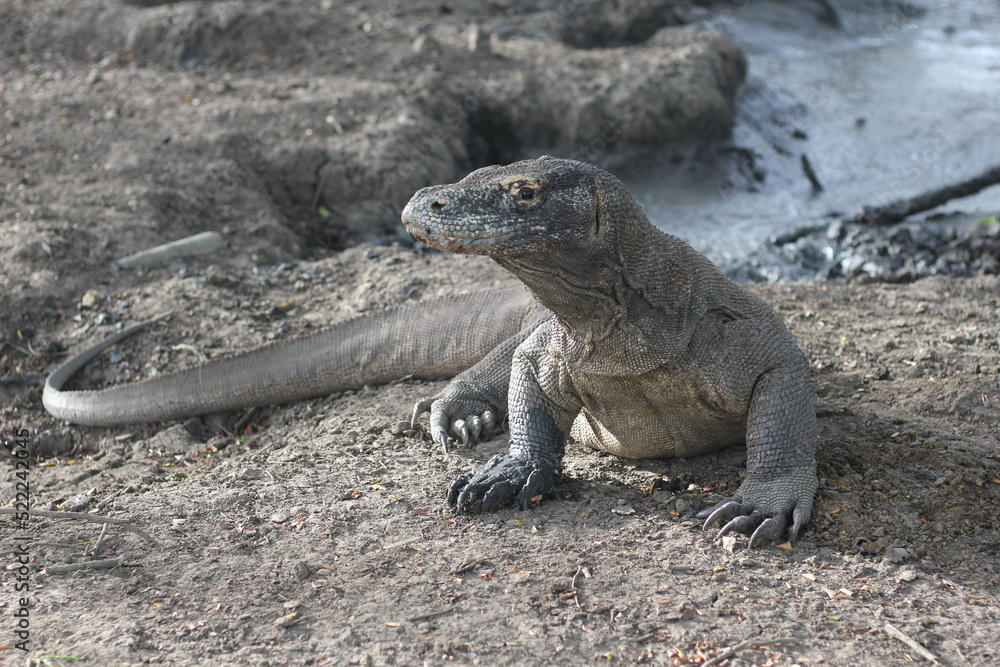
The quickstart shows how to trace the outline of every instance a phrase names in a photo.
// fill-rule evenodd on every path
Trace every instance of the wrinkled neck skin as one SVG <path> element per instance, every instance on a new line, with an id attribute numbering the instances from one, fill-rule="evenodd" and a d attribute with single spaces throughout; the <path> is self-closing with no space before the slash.
<path id="1" fill-rule="evenodd" d="M 599 251 L 582 255 L 537 250 L 527 255 L 512 257 L 493 257 L 495 262 L 518 277 L 537 299 L 571 330 L 585 335 L 589 332 L 599 336 L 608 323 L 624 316 L 625 310 L 618 297 L 621 269 L 615 258 L 608 253 Z"/>
<path id="2" fill-rule="evenodd" d="M 585 357 L 621 354 L 622 350 L 637 354 L 653 349 L 678 352 L 686 349 L 690 337 L 691 289 L 687 271 L 671 269 L 688 261 L 688 247 L 682 241 L 653 228 L 636 204 L 632 220 L 620 227 L 610 220 L 597 236 L 556 247 L 536 249 L 520 255 L 492 255 L 494 261 L 517 276 L 541 303 L 553 313 Z M 671 283 L 671 276 L 682 277 L 681 283 Z"/>

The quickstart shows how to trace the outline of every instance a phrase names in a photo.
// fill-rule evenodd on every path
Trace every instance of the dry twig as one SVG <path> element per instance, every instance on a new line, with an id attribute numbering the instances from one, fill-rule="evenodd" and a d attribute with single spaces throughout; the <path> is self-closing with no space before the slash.
<path id="1" fill-rule="evenodd" d="M 881 206 L 865 206 L 858 212 L 841 220 L 847 224 L 890 225 L 900 222 L 911 215 L 935 208 L 953 199 L 970 196 L 986 188 L 1000 183 L 1000 166 L 996 166 L 964 181 L 919 194 L 913 197 L 900 199 Z"/>
<path id="2" fill-rule="evenodd" d="M 907 635 L 887 622 L 884 627 L 884 631 L 890 636 L 895 638 L 907 645 L 922 657 L 928 661 L 937 664 L 938 660 L 936 656 L 918 642 Z"/>
<path id="3" fill-rule="evenodd" d="M 778 638 L 770 640 L 751 639 L 742 641 L 716 656 L 702 663 L 702 667 L 710 667 L 720 664 L 724 661 L 734 656 L 739 652 L 746 649 L 755 649 L 764 648 L 772 646 L 781 646 L 791 644 L 797 641 L 793 638 Z"/>
<path id="4" fill-rule="evenodd" d="M 50 518 L 61 518 L 76 519 L 107 524 L 112 524 L 138 535 L 152 544 L 157 545 L 156 540 L 127 520 L 114 518 L 100 515 L 78 512 L 51 511 L 47 510 L 30 509 L 26 511 L 31 516 Z M 12 515 L 25 511 L 18 509 L 6 507 L 0 509 L 0 515 Z"/>
<path id="5" fill-rule="evenodd" d="M 52 565 L 44 567 L 44 573 L 49 575 L 70 573 L 71 572 L 89 569 L 111 569 L 119 567 L 123 565 L 123 559 L 119 558 L 89 561 L 62 565 Z"/>
<path id="6" fill-rule="evenodd" d="M 839 222 L 846 224 L 858 224 L 886 226 L 897 223 L 916 213 L 920 213 L 942 205 L 950 200 L 969 196 L 991 186 L 1000 184 L 1000 166 L 996 166 L 964 181 L 943 187 L 908 198 L 900 199 L 881 206 L 873 205 L 865 205 L 857 213 L 839 218 Z M 780 246 L 792 243 L 808 235 L 821 232 L 829 228 L 828 222 L 801 226 L 774 237 L 771 241 L 774 245 Z"/>

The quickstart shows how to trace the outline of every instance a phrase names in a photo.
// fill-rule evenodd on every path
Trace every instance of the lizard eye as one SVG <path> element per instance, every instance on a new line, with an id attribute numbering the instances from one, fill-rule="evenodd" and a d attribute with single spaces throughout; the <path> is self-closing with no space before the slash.
<path id="1" fill-rule="evenodd" d="M 539 188 L 536 184 L 522 181 L 509 185 L 509 194 L 518 204 L 533 204 L 537 202 L 541 193 Z"/>

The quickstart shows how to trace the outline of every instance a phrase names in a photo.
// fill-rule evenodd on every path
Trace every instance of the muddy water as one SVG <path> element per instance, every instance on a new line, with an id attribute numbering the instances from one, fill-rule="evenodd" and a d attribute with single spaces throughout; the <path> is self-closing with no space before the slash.
<path id="1" fill-rule="evenodd" d="M 715 19 L 710 26 L 730 33 L 747 50 L 750 72 L 733 137 L 734 146 L 752 151 L 753 159 L 734 180 L 750 188 L 730 186 L 731 176 L 723 167 L 700 174 L 663 171 L 629 181 L 653 221 L 664 229 L 680 236 L 719 261 L 738 255 L 752 243 L 830 214 L 853 212 L 862 204 L 883 203 L 968 177 L 1000 162 L 1000 4 L 994 0 L 965 0 L 925 3 L 925 13 L 904 7 L 882 14 L 844 12 L 840 29 L 824 21 L 820 3 L 750 0 Z M 994 216 L 1000 209 L 1000 186 L 952 204 L 944 208 Z M 816 195 L 802 170 L 801 155 L 806 155 L 824 189 Z"/>

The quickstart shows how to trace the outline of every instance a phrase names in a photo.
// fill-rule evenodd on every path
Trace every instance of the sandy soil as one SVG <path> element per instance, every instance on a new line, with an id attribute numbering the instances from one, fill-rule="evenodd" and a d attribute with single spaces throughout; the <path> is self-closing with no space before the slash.
<path id="1" fill-rule="evenodd" d="M 923 659 L 914 648 L 885 629 L 890 625 L 949 665 L 993 665 L 1000 661 L 1000 518 L 1000 277 L 929 278 L 903 285 L 856 280 L 753 287 L 780 311 L 813 363 L 820 416 L 820 491 L 812 521 L 796 544 L 747 551 L 744 537 L 717 543 L 693 515 L 737 487 L 745 465 L 740 447 L 692 460 L 634 462 L 571 447 L 565 465 L 569 495 L 534 508 L 473 517 L 452 515 L 443 495 L 452 478 L 504 448 L 504 437 L 446 456 L 404 422 L 413 403 L 443 385 L 405 382 L 292 405 L 172 424 L 96 429 L 61 424 L 41 411 L 40 384 L 65 349 L 80 349 L 127 323 L 170 309 L 170 319 L 126 343 L 88 368 L 84 382 L 97 387 L 252 347 L 375 308 L 512 281 L 489 261 L 368 243 L 340 251 L 353 237 L 394 238 L 393 227 L 351 228 L 393 209 L 368 191 L 334 213 L 341 225 L 323 235 L 325 216 L 290 176 L 279 188 L 266 175 L 308 164 L 308 129 L 342 137 L 324 150 L 357 148 L 365 165 L 400 154 L 384 148 L 408 126 L 406 84 L 374 76 L 389 60 L 403 80 L 422 21 L 439 21 L 438 40 L 461 49 L 471 19 L 501 21 L 502 11 L 455 3 L 452 14 L 441 14 L 437 3 L 414 3 L 412 10 L 349 2 L 338 17 L 345 30 L 386 29 L 371 58 L 334 75 L 314 69 L 344 62 L 320 54 L 273 71 L 236 59 L 198 69 L 128 58 L 128 51 L 4 54 L 3 208 L 0 223 L 0 429 L 28 431 L 32 506 L 126 518 L 154 540 L 122 528 L 63 518 L 33 518 L 27 531 L 0 515 L 7 567 L 2 575 L 0 663 L 23 664 L 12 615 L 20 609 L 15 537 L 30 534 L 30 664 L 316 664 L 703 664 L 901 665 Z M 213 255 L 143 272 L 114 269 L 113 258 L 208 228 L 226 232 L 229 247 Z M 23 3 L 6 7 L 0 24 L 23 45 L 38 37 L 38 5 Z M 119 6 L 122 21 L 176 28 L 184 3 L 162 7 Z M 449 180 L 470 156 L 470 142 L 457 145 L 419 179 Z M 46 574 L 49 565 L 121 558 L 115 569 Z M 0 505 L 14 504 L 17 469 L 5 462 Z M 195 50 L 185 57 L 225 57 Z"/>

